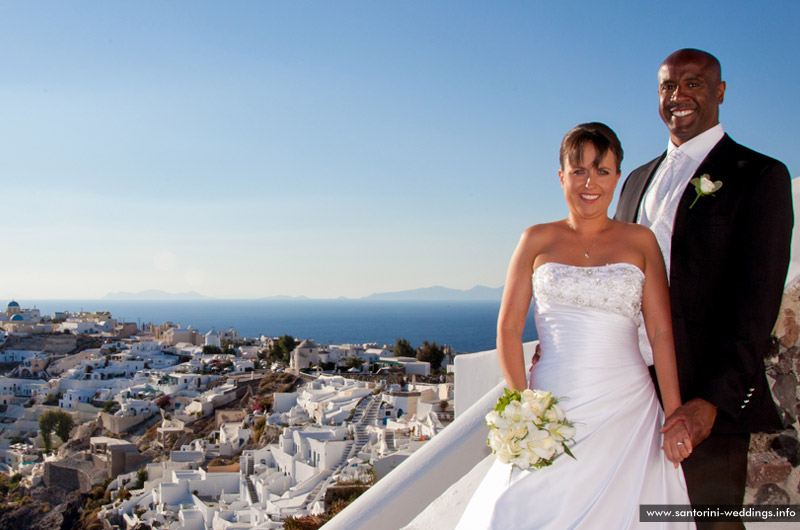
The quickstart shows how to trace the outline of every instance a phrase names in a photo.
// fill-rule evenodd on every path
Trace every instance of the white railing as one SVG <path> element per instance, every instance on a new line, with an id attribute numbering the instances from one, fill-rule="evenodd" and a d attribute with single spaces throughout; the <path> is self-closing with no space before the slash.
<path id="1" fill-rule="evenodd" d="M 455 421 L 321 528 L 325 530 L 363 530 L 379 528 L 387 530 L 397 530 L 408 524 L 433 501 L 489 454 L 486 444 L 487 430 L 484 423 L 484 416 L 492 408 L 505 385 L 496 357 L 496 350 L 484 352 L 458 355 L 455 361 Z M 533 354 L 536 343 L 527 343 L 525 349 L 526 366 Z"/>

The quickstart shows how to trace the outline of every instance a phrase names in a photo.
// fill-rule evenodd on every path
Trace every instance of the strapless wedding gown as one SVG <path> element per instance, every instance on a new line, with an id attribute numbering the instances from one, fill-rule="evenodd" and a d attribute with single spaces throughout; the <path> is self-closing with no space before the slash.
<path id="1" fill-rule="evenodd" d="M 551 391 L 576 427 L 575 444 L 570 447 L 576 459 L 561 454 L 548 468 L 526 471 L 495 461 L 470 501 L 456 530 L 622 529 L 637 528 L 694 528 L 694 523 L 639 523 L 639 504 L 689 504 L 682 470 L 674 468 L 662 452 L 660 428 L 664 418 L 651 378 L 639 352 L 637 330 L 644 276 L 638 267 L 625 262 L 597 267 L 577 267 L 548 262 L 537 268 L 533 276 L 534 309 L 542 356 L 534 366 L 529 384 L 533 388 Z"/>

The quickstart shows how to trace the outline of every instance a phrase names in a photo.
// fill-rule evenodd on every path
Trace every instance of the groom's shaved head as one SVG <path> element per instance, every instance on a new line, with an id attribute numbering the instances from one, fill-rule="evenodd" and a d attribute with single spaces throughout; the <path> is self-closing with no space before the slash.
<path id="1" fill-rule="evenodd" d="M 700 61 L 705 63 L 707 73 L 712 81 L 721 82 L 721 65 L 718 59 L 713 55 L 702 50 L 690 48 L 686 48 L 675 51 L 671 54 L 662 62 L 661 66 L 670 65 L 692 61 Z"/>

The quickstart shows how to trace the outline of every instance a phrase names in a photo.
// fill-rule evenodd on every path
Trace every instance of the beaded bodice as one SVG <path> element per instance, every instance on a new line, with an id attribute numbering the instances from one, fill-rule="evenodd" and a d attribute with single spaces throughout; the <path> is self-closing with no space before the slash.
<path id="1" fill-rule="evenodd" d="M 644 282 L 644 274 L 637 266 L 625 262 L 593 267 L 583 267 L 550 262 L 535 268 L 532 281 L 535 300 L 590 308 L 621 315 L 638 321 L 641 307 L 641 301 Z"/>

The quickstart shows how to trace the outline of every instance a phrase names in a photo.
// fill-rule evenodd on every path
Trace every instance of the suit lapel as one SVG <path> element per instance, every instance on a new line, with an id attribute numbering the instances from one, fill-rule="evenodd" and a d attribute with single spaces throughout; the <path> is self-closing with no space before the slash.
<path id="1" fill-rule="evenodd" d="M 666 156 L 666 150 L 661 156 L 655 159 L 642 168 L 639 179 L 631 183 L 633 186 L 629 196 L 635 198 L 635 202 L 632 203 L 633 209 L 632 213 L 627 220 L 629 222 L 638 222 L 639 214 L 642 207 L 642 203 L 644 195 L 649 185 L 652 180 L 657 169 Z"/>

